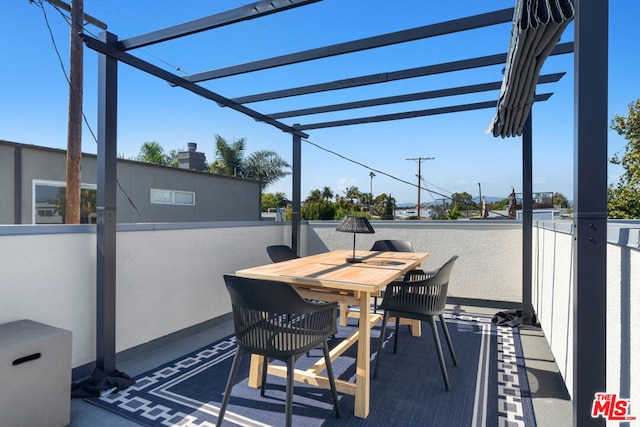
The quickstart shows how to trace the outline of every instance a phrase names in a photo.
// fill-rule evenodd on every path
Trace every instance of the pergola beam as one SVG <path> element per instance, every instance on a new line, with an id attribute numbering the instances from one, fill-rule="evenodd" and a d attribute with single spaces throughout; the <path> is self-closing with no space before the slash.
<path id="1" fill-rule="evenodd" d="M 369 123 L 391 121 L 442 114 L 475 110 L 489 108 L 495 108 L 498 100 L 489 101 L 451 106 L 431 109 L 421 110 L 389 114 L 342 120 L 317 123 L 295 126 L 299 129 L 304 130 L 326 128 Z M 551 97 L 551 93 L 536 95 L 534 98 L 534 102 L 546 101 Z"/>
<path id="2" fill-rule="evenodd" d="M 174 39 L 228 25 L 264 16 L 274 13 L 316 2 L 322 0 L 265 0 L 216 14 L 201 18 L 141 35 L 122 40 L 119 45 L 123 51 L 134 49 Z"/>
<path id="3" fill-rule="evenodd" d="M 292 127 L 273 119 L 268 116 L 251 109 L 218 94 L 186 80 L 161 68 L 140 59 L 132 55 L 122 51 L 116 46 L 104 43 L 85 34 L 81 34 L 82 39 L 88 47 L 98 52 L 118 60 L 140 70 L 160 78 L 175 86 L 179 86 L 203 97 L 209 99 L 233 109 L 253 118 L 258 121 L 269 124 L 285 132 L 298 135 L 304 138 L 309 136 Z"/>
<path id="4" fill-rule="evenodd" d="M 405 79 L 465 70 L 496 65 L 504 65 L 507 58 L 507 53 L 498 54 L 419 67 L 391 72 L 387 72 L 339 80 L 335 81 L 268 92 L 234 98 L 232 100 L 241 104 L 251 103 L 328 91 L 345 89 L 400 80 Z M 573 53 L 573 42 L 555 45 L 551 55 Z"/>
<path id="5" fill-rule="evenodd" d="M 502 10 L 410 29 L 318 48 L 303 51 L 266 59 L 193 74 L 185 76 L 188 81 L 198 82 L 247 73 L 329 57 L 407 42 L 464 31 L 510 22 L 513 17 L 513 7 Z"/>
<path id="6" fill-rule="evenodd" d="M 421 100 L 431 99 L 497 90 L 501 89 L 502 81 L 448 88 L 402 95 L 393 96 L 336 104 L 303 109 L 293 110 L 267 114 L 274 119 L 278 119 L 331 112 L 362 108 Z M 560 80 L 566 73 L 558 73 L 543 75 L 539 77 L 537 84 L 542 84 L 556 82 Z"/>

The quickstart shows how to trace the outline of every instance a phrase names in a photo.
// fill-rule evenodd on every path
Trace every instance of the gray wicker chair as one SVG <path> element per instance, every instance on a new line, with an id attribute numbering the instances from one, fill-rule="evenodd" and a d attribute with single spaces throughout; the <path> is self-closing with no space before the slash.
<path id="1" fill-rule="evenodd" d="M 341 414 L 327 342 L 327 338 L 337 332 L 337 303 L 311 303 L 300 297 L 293 287 L 283 282 L 254 279 L 225 275 L 224 279 L 231 299 L 237 348 L 221 405 L 216 426 L 220 426 L 222 422 L 242 357 L 246 353 L 264 356 L 261 396 L 265 394 L 267 365 L 269 358 L 281 360 L 287 365 L 285 416 L 285 426 L 291 426 L 292 417 L 293 383 L 294 365 L 297 358 L 309 350 L 318 346 L 322 347 L 334 404 L 335 415 L 340 418 Z"/>
<path id="2" fill-rule="evenodd" d="M 411 242 L 406 240 L 378 240 L 374 242 L 371 251 L 379 251 L 402 252 L 414 252 L 413 246 Z M 378 308 L 378 297 L 374 297 L 374 312 L 377 312 Z M 384 291 L 383 293 L 380 295 L 384 295 Z"/>
<path id="3" fill-rule="evenodd" d="M 453 256 L 439 269 L 434 272 L 426 273 L 420 270 L 408 271 L 404 282 L 392 282 L 387 286 L 381 306 L 384 312 L 381 335 L 379 340 L 373 377 L 377 376 L 378 366 L 389 317 L 395 317 L 396 332 L 394 338 L 394 353 L 397 353 L 399 318 L 406 318 L 429 321 L 431 327 L 443 378 L 447 390 L 451 389 L 435 319 L 438 315 L 449 348 L 453 364 L 457 366 L 457 359 L 444 317 L 444 312 L 450 275 L 453 265 L 459 256 Z"/>
<path id="4" fill-rule="evenodd" d="M 270 259 L 274 263 L 276 263 L 298 258 L 300 257 L 287 245 L 273 245 L 267 247 L 266 250 Z"/>

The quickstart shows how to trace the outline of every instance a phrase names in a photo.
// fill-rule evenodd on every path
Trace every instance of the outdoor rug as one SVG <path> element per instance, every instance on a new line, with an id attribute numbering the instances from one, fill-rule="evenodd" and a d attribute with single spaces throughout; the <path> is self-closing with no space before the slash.
<path id="1" fill-rule="evenodd" d="M 393 355 L 393 336 L 396 332 L 392 323 L 388 326 L 377 379 L 371 379 L 370 398 L 370 414 L 366 420 L 353 415 L 354 397 L 339 394 L 343 418 L 337 419 L 332 409 L 330 391 L 296 382 L 294 386 L 293 426 L 535 426 L 535 422 L 518 329 L 494 325 L 488 317 L 461 315 L 447 315 L 447 321 L 458 360 L 458 365 L 453 367 L 446 343 L 441 335 L 452 391 L 446 392 L 430 328 L 424 322 L 422 337 L 412 337 L 407 326 L 400 326 L 398 354 Z M 135 385 L 115 394 L 86 400 L 146 426 L 214 426 L 235 350 L 235 337 L 231 336 L 137 377 Z M 238 373 L 223 425 L 258 426 L 284 425 L 285 380 L 268 375 L 265 397 L 261 397 L 259 390 L 247 386 L 250 357 L 246 356 Z M 333 363 L 335 375 L 343 379 L 353 379 L 355 375 L 355 345 Z M 330 347 L 355 330 L 355 326 L 339 327 L 339 333 L 330 342 Z M 372 330 L 371 347 L 374 362 L 380 330 L 377 326 Z M 305 368 L 313 363 L 306 355 L 297 361 L 296 368 Z M 320 349 L 310 352 L 314 360 L 322 356 Z"/>

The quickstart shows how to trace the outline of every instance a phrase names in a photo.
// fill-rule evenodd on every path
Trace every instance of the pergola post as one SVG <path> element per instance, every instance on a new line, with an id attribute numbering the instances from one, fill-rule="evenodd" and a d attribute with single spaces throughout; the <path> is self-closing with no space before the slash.
<path id="1" fill-rule="evenodd" d="M 292 221 L 292 225 L 291 248 L 296 254 L 300 255 L 299 249 L 300 243 L 299 239 L 300 233 L 300 224 L 301 216 L 300 212 L 301 208 L 301 138 L 300 134 L 292 134 L 293 139 L 292 170 Z"/>
<path id="2" fill-rule="evenodd" d="M 574 70 L 575 68 L 574 99 L 574 209 L 573 306 L 573 426 L 582 426 L 606 425 L 604 417 L 594 418 L 590 415 L 596 392 L 606 392 L 606 345 L 607 311 L 606 291 L 607 227 L 607 142 L 608 119 L 607 115 L 608 91 L 608 0 L 577 0 L 576 5 Z"/>
<path id="3" fill-rule="evenodd" d="M 118 75 L 117 70 L 118 60 L 106 55 L 99 55 L 98 72 L 98 124 L 97 167 L 97 205 L 96 209 L 97 219 L 96 239 L 97 243 L 97 272 L 96 349 L 96 367 L 108 374 L 115 372 L 115 349 L 116 327 L 115 311 L 116 303 L 116 232 L 117 126 L 117 91 Z M 117 36 L 107 32 L 102 32 L 99 40 L 111 45 L 117 43 Z"/>
<path id="4" fill-rule="evenodd" d="M 532 182 L 533 178 L 532 169 L 532 111 L 530 111 L 523 128 L 522 144 L 523 150 L 523 164 L 522 168 L 523 172 L 522 231 L 522 240 L 523 244 L 522 251 L 522 320 L 524 324 L 530 324 L 534 323 L 534 316 L 532 302 L 532 233 L 533 217 Z"/>

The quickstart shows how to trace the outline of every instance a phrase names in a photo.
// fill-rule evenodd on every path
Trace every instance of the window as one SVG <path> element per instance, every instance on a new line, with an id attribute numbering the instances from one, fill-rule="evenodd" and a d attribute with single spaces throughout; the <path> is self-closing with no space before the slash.
<path id="1" fill-rule="evenodd" d="M 33 205 L 32 224 L 65 224 L 66 196 L 66 184 L 63 182 L 33 180 Z M 96 223 L 96 185 L 90 184 L 81 184 L 81 208 L 80 223 Z"/>
<path id="2" fill-rule="evenodd" d="M 173 190 L 151 189 L 150 192 L 150 202 L 153 204 L 168 204 L 172 205 L 195 206 L 195 192 Z"/>

